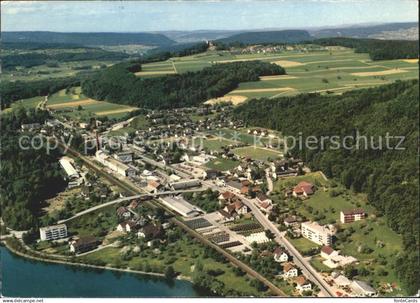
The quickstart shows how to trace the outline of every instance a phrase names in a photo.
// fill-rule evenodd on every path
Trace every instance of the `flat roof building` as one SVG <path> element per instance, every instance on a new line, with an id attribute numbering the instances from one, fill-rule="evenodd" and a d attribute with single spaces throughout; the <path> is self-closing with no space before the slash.
<path id="1" fill-rule="evenodd" d="M 328 226 L 323 226 L 319 224 L 316 222 L 305 222 L 301 224 L 302 236 L 308 239 L 317 244 L 322 245 L 331 246 L 332 242 L 333 230 Z"/>
<path id="2" fill-rule="evenodd" d="M 66 173 L 68 179 L 71 180 L 77 179 L 79 176 L 79 174 L 74 167 L 72 163 L 72 159 L 68 157 L 64 156 L 59 161 L 60 164 Z"/>
<path id="3" fill-rule="evenodd" d="M 376 296 L 377 293 L 375 289 L 373 288 L 367 283 L 363 281 L 355 280 L 353 280 L 350 285 L 350 287 L 355 294 L 360 297 L 371 297 Z"/>
<path id="4" fill-rule="evenodd" d="M 65 224 L 60 224 L 58 225 L 54 225 L 50 226 L 42 227 L 39 229 L 40 233 L 40 239 L 44 241 L 46 241 L 58 239 L 67 237 L 67 228 Z"/>
<path id="5" fill-rule="evenodd" d="M 176 182 L 174 182 L 170 183 L 171 189 L 174 190 L 180 190 L 195 187 L 200 186 L 201 184 L 200 180 L 196 179 L 191 179 L 189 180 L 183 180 Z"/>
<path id="6" fill-rule="evenodd" d="M 180 196 L 175 196 L 173 197 L 165 197 L 161 199 L 162 203 L 166 206 L 180 214 L 185 217 L 194 217 L 202 213 L 201 209 L 191 204 L 185 200 Z"/>

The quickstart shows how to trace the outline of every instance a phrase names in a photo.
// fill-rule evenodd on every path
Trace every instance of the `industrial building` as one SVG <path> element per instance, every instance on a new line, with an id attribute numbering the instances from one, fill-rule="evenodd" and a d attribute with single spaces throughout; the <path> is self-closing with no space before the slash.
<path id="1" fill-rule="evenodd" d="M 131 176 L 129 177 L 135 176 L 137 172 L 137 168 L 134 167 L 130 165 L 125 164 L 112 157 L 111 157 L 102 151 L 97 151 L 96 154 L 96 158 L 100 163 L 119 174 L 123 176 Z"/>
<path id="2" fill-rule="evenodd" d="M 173 182 L 169 184 L 172 190 L 181 190 L 189 188 L 201 186 L 201 184 L 200 180 L 196 179 L 193 179 L 189 180 L 184 180 L 176 182 Z"/>
<path id="3" fill-rule="evenodd" d="M 44 227 L 39 228 L 40 234 L 40 239 L 44 241 L 53 240 L 67 237 L 67 228 L 65 224 L 59 224 L 61 225 L 56 225 Z"/>
<path id="4" fill-rule="evenodd" d="M 72 164 L 72 159 L 68 157 L 64 156 L 59 161 L 59 162 L 61 166 L 64 170 L 67 176 L 67 179 L 70 180 L 74 180 L 78 178 L 79 178 L 79 174 Z"/>
<path id="5" fill-rule="evenodd" d="M 180 196 L 168 197 L 170 196 L 160 199 L 163 204 L 178 213 L 185 217 L 194 217 L 198 215 L 203 212 L 201 209 L 189 203 Z"/>

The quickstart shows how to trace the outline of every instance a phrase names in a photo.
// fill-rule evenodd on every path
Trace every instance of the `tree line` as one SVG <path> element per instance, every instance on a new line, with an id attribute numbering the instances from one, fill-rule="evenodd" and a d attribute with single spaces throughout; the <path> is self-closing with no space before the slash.
<path id="1" fill-rule="evenodd" d="M 102 72 L 83 81 L 81 86 L 83 94 L 95 99 L 147 108 L 156 109 L 173 108 L 191 106 L 195 106 L 202 103 L 211 98 L 220 97 L 237 88 L 240 82 L 254 81 L 258 81 L 260 76 L 277 75 L 285 74 L 285 70 L 279 66 L 265 62 L 255 61 L 249 61 L 245 62 L 237 62 L 222 64 L 217 64 L 199 71 L 153 78 L 145 78 L 137 77 L 129 71 L 129 65 L 126 63 L 115 65 Z"/>
<path id="2" fill-rule="evenodd" d="M 336 179 L 353 191 L 367 193 L 368 202 L 377 208 L 379 215 L 385 215 L 389 226 L 395 231 L 403 236 L 403 248 L 395 263 L 395 269 L 401 281 L 410 294 L 416 293 L 419 285 L 419 207 L 418 203 L 419 193 L 419 169 L 417 160 L 418 144 L 419 97 L 418 80 L 411 80 L 374 88 L 354 91 L 338 96 L 325 96 L 318 94 L 304 94 L 293 97 L 286 97 L 273 99 L 251 100 L 235 109 L 234 116 L 249 125 L 269 128 L 281 131 L 284 135 L 306 138 L 310 136 L 338 136 L 343 137 L 349 135 L 356 139 L 358 133 L 374 140 L 367 148 L 363 148 L 364 139 L 359 141 L 361 148 L 353 148 L 349 150 L 344 148 L 331 149 L 332 144 L 326 143 L 323 149 L 319 144 L 314 149 L 303 146 L 303 149 L 296 148 L 290 151 L 293 156 L 304 159 L 311 169 L 323 171 L 328 177 Z M 387 133 L 393 136 L 403 136 L 402 150 L 389 149 L 385 148 L 385 140 Z M 390 141 L 390 147 L 396 147 L 401 138 L 395 138 Z M 380 137 L 382 137 L 383 149 L 378 149 Z"/>
<path id="3" fill-rule="evenodd" d="M 335 38 L 325 38 L 319 39 L 309 42 L 310 43 L 326 46 L 341 46 L 355 49 L 355 52 L 360 53 L 368 53 L 372 60 L 382 60 L 403 59 L 418 58 L 419 54 L 419 41 L 399 40 L 387 40 L 369 39 L 341 38 L 337 37 Z"/>

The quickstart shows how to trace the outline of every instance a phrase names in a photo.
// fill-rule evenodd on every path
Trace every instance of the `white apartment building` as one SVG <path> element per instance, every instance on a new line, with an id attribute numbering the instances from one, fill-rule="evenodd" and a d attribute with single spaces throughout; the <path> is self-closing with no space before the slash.
<path id="1" fill-rule="evenodd" d="M 308 239 L 317 244 L 322 245 L 331 246 L 332 244 L 332 237 L 334 233 L 334 231 L 332 227 L 327 226 L 323 226 L 319 224 L 316 222 L 305 222 L 301 224 L 301 228 L 302 236 Z"/>
<path id="2" fill-rule="evenodd" d="M 40 233 L 40 239 L 43 240 L 53 240 L 67 237 L 67 228 L 65 224 L 60 224 L 58 225 L 57 225 L 42 227 L 39 229 Z"/>

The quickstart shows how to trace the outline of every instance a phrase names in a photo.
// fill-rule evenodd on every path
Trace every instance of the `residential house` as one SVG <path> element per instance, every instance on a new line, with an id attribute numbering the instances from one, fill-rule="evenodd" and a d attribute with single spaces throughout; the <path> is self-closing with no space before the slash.
<path id="1" fill-rule="evenodd" d="M 131 213 L 126 207 L 122 207 L 122 206 L 118 208 L 116 212 L 118 217 L 123 219 L 127 219 L 131 217 Z"/>
<path id="2" fill-rule="evenodd" d="M 248 207 L 240 201 L 236 201 L 226 206 L 225 207 L 223 210 L 232 215 L 232 214 L 236 213 L 238 215 L 242 215 L 248 213 Z"/>
<path id="3" fill-rule="evenodd" d="M 373 288 L 367 283 L 363 281 L 353 280 L 351 284 L 350 283 L 350 287 L 356 296 L 363 297 L 373 297 L 377 295 L 377 293 L 375 289 Z"/>
<path id="4" fill-rule="evenodd" d="M 132 200 L 128 206 L 129 209 L 134 210 L 138 207 L 139 203 L 137 200 Z"/>
<path id="5" fill-rule="evenodd" d="M 284 220 L 283 222 L 286 227 L 288 227 L 296 225 L 298 223 L 296 217 L 294 216 L 287 216 Z"/>
<path id="6" fill-rule="evenodd" d="M 366 214 L 364 210 L 359 208 L 360 209 L 356 209 L 343 211 L 340 212 L 340 219 L 341 223 L 346 224 L 344 223 L 349 223 L 361 220 L 364 218 L 365 218 Z"/>
<path id="7" fill-rule="evenodd" d="M 230 203 L 237 199 L 238 197 L 233 193 L 229 191 L 226 191 L 219 195 L 218 199 L 223 202 L 226 203 Z"/>
<path id="8" fill-rule="evenodd" d="M 129 233 L 136 230 L 137 223 L 133 221 L 129 220 L 131 221 L 125 221 L 119 224 L 118 223 L 117 229 L 118 231 L 126 233 Z"/>
<path id="9" fill-rule="evenodd" d="M 84 236 L 86 237 L 81 237 L 70 241 L 70 252 L 77 253 L 75 254 L 81 253 L 95 249 L 98 246 L 99 242 L 95 237 L 91 236 Z"/>
<path id="10" fill-rule="evenodd" d="M 146 191 L 150 193 L 156 193 L 162 188 L 162 184 L 157 180 L 149 180 L 147 184 Z"/>
<path id="11" fill-rule="evenodd" d="M 150 224 L 148 224 L 139 230 L 137 234 L 139 238 L 143 238 L 147 241 L 159 239 L 164 235 L 164 232 L 162 226 L 158 225 Z"/>
<path id="12" fill-rule="evenodd" d="M 321 249 L 320 254 L 322 258 L 327 259 L 323 261 L 323 264 L 330 268 L 334 268 L 341 267 L 343 268 L 348 265 L 357 262 L 357 259 L 351 256 L 346 256 L 340 255 L 340 252 L 333 249 L 329 246 L 323 246 Z"/>
<path id="13" fill-rule="evenodd" d="M 301 293 L 303 293 L 305 291 L 309 291 L 313 288 L 311 288 L 311 283 L 303 276 L 298 276 L 295 281 L 296 281 L 296 289 Z"/>
<path id="14" fill-rule="evenodd" d="M 278 247 L 274 250 L 274 254 L 273 256 L 275 261 L 280 263 L 287 262 L 289 258 L 288 254 L 286 252 L 283 248 L 279 247 Z"/>
<path id="15" fill-rule="evenodd" d="M 314 193 L 314 185 L 311 183 L 304 181 L 302 181 L 298 183 L 293 189 L 292 195 L 295 197 L 305 197 L 305 198 Z"/>
<path id="16" fill-rule="evenodd" d="M 320 253 L 321 257 L 325 259 L 329 259 L 333 254 L 334 253 L 336 252 L 332 247 L 328 246 L 323 246 L 320 251 Z"/>
<path id="17" fill-rule="evenodd" d="M 286 279 L 296 277 L 298 276 L 298 270 L 294 265 L 290 263 L 287 263 L 283 265 L 283 277 Z"/>
<path id="18" fill-rule="evenodd" d="M 260 192 L 256 194 L 256 199 L 260 207 L 266 212 L 271 210 L 272 208 L 272 200 L 267 197 L 264 193 Z"/>

